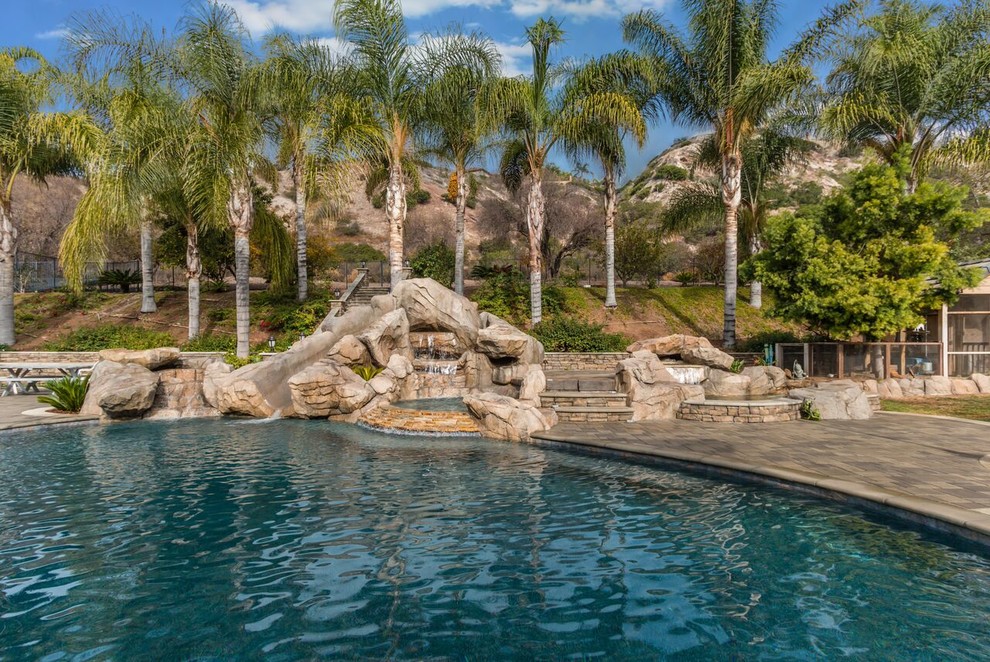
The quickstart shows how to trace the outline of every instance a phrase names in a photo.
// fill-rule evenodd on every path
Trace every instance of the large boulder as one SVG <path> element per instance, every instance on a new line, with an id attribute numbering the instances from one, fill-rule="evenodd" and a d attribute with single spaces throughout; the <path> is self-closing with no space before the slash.
<path id="1" fill-rule="evenodd" d="M 726 353 L 712 347 L 703 347 L 699 346 L 687 348 L 681 353 L 681 359 L 686 363 L 693 365 L 700 365 L 723 370 L 730 370 L 734 362 L 733 357 Z"/>
<path id="2" fill-rule="evenodd" d="M 542 410 L 530 403 L 520 401 L 513 398 L 492 393 L 480 393 L 463 397 L 470 414 L 477 422 L 482 435 L 489 438 L 511 441 L 529 441 L 534 433 L 544 431 L 556 424 L 556 414 L 548 410 Z"/>
<path id="3" fill-rule="evenodd" d="M 725 398 L 743 398 L 751 394 L 752 378 L 745 374 L 736 374 L 721 370 L 713 370 L 709 373 L 709 377 L 702 385 L 706 396 Z"/>
<path id="4" fill-rule="evenodd" d="M 648 350 L 637 350 L 630 358 L 619 361 L 616 367 L 616 376 L 618 388 L 628 393 L 630 388 L 638 386 L 651 386 L 657 384 L 677 384 L 677 379 L 665 366 L 654 353 Z"/>
<path id="5" fill-rule="evenodd" d="M 165 369 L 154 373 L 159 377 L 157 390 L 151 410 L 143 416 L 147 420 L 175 420 L 182 419 L 216 417 L 220 415 L 219 411 L 205 400 L 203 387 L 205 374 L 205 370 L 201 368 L 181 368 L 177 369 Z"/>
<path id="6" fill-rule="evenodd" d="M 645 350 L 653 353 L 660 357 L 675 357 L 682 356 L 683 352 L 689 349 L 704 348 L 709 349 L 713 347 L 708 338 L 689 336 L 681 334 L 637 341 L 628 347 L 627 352 L 634 353 Z"/>
<path id="7" fill-rule="evenodd" d="M 910 377 L 897 380 L 904 398 L 921 397 L 926 394 L 926 380 L 917 378 Z"/>
<path id="8" fill-rule="evenodd" d="M 781 392 L 786 386 L 787 379 L 783 370 L 774 366 L 753 366 L 744 369 L 741 374 L 742 375 L 750 378 L 750 383 L 748 390 L 748 395 L 759 396 L 773 394 Z"/>
<path id="9" fill-rule="evenodd" d="M 469 348 L 476 344 L 480 327 L 480 319 L 476 304 L 431 279 L 409 279 L 401 282 L 394 288 L 391 295 L 397 308 L 403 308 L 407 315 L 410 330 L 441 330 L 454 333 L 462 347 Z M 373 299 L 373 304 L 379 303 Z"/>
<path id="10" fill-rule="evenodd" d="M 538 408 L 541 406 L 541 394 L 546 390 L 547 384 L 547 380 L 542 367 L 535 365 L 530 365 L 528 373 L 524 378 L 520 386 L 519 399 L 520 401 L 532 404 Z"/>
<path id="11" fill-rule="evenodd" d="M 356 337 L 365 346 L 375 364 L 383 367 L 387 365 L 393 354 L 398 354 L 412 360 L 412 353 L 409 341 L 409 325 L 406 312 L 400 308 L 386 314 Z"/>
<path id="12" fill-rule="evenodd" d="M 107 349 L 99 352 L 100 360 L 126 364 L 134 364 L 153 371 L 171 365 L 180 359 L 181 353 L 177 347 L 163 347 L 145 350 Z"/>
<path id="13" fill-rule="evenodd" d="M 360 409 L 376 396 L 376 391 L 373 386 L 358 375 L 349 367 L 326 359 L 291 377 L 288 384 L 291 394 L 294 415 L 304 418 L 326 418 L 332 415 L 349 414 Z"/>
<path id="14" fill-rule="evenodd" d="M 951 381 L 952 395 L 975 395 L 980 393 L 980 389 L 976 382 L 971 379 L 953 378 Z"/>
<path id="15" fill-rule="evenodd" d="M 478 335 L 477 350 L 494 359 L 501 359 L 512 358 L 524 363 L 537 364 L 542 364 L 544 352 L 543 346 L 538 340 L 495 316 L 487 313 L 482 313 L 480 317 L 482 326 Z"/>
<path id="16" fill-rule="evenodd" d="M 346 335 L 339 340 L 330 350 L 328 354 L 329 358 L 343 365 L 366 365 L 371 363 L 372 359 L 367 347 L 355 335 Z"/>
<path id="17" fill-rule="evenodd" d="M 216 380 L 224 377 L 233 371 L 233 367 L 224 361 L 216 361 L 207 365 L 204 369 L 202 390 L 204 399 L 207 404 L 214 408 L 218 408 L 218 397 L 216 384 Z"/>
<path id="18" fill-rule="evenodd" d="M 887 378 L 878 382 L 878 388 L 877 393 L 881 399 L 900 399 L 904 397 L 899 380 L 892 378 Z"/>
<path id="19" fill-rule="evenodd" d="M 627 394 L 627 404 L 633 411 L 631 421 L 648 420 L 672 420 L 683 401 L 688 398 L 703 395 L 703 390 L 700 386 L 679 384 L 676 379 L 653 352 L 649 350 L 638 350 L 629 358 L 619 362 L 616 369 L 616 377 L 619 389 Z"/>
<path id="20" fill-rule="evenodd" d="M 818 411 L 823 420 L 863 420 L 871 418 L 873 413 L 868 397 L 861 387 L 852 381 L 844 380 L 838 380 L 831 382 L 826 382 L 810 388 L 792 389 L 789 393 L 790 397 L 811 402 L 814 409 Z"/>
<path id="21" fill-rule="evenodd" d="M 932 376 L 924 379 L 924 395 L 929 396 L 939 396 L 952 395 L 953 391 L 952 383 L 950 378 L 942 376 Z"/>
<path id="22" fill-rule="evenodd" d="M 90 377 L 88 391 L 80 413 L 86 415 L 103 415 L 115 419 L 140 417 L 153 406 L 160 377 L 148 369 L 135 363 L 121 363 L 103 360 L 96 364 Z"/>
<path id="23" fill-rule="evenodd" d="M 978 387 L 981 394 L 986 394 L 990 393 L 990 376 L 976 373 L 972 375 L 971 378 Z"/>

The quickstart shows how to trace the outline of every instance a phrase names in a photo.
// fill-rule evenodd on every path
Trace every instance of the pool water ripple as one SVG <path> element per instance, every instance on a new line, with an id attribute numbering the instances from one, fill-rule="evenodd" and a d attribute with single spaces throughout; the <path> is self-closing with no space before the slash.
<path id="1" fill-rule="evenodd" d="M 82 658 L 101 659 L 276 659 L 559 659 L 568 657 L 616 659 L 829 659 L 847 656 L 892 659 L 990 659 L 990 559 L 979 550 L 961 547 L 848 510 L 776 490 L 724 483 L 623 462 L 474 439 L 395 438 L 348 426 L 289 421 L 263 426 L 213 421 L 65 429 L 8 438 L 0 450 L 0 659 Z"/>

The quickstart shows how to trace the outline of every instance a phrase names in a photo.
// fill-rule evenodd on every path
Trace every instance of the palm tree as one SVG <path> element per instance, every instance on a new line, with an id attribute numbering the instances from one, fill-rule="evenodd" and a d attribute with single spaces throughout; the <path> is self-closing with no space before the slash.
<path id="1" fill-rule="evenodd" d="M 750 256 L 762 251 L 762 236 L 769 209 L 765 196 L 767 186 L 787 165 L 810 151 L 815 146 L 811 142 L 768 129 L 746 141 L 742 146 L 741 191 L 738 217 L 740 234 L 747 242 Z M 667 233 L 714 225 L 725 216 L 720 185 L 709 182 L 691 182 L 681 187 L 670 201 L 662 216 L 662 231 Z M 717 168 L 720 157 L 714 138 L 709 138 L 702 142 L 695 163 L 702 167 Z M 750 305 L 758 309 L 762 307 L 762 285 L 758 280 L 750 284 Z"/>
<path id="2" fill-rule="evenodd" d="M 720 162 L 726 244 L 724 329 L 723 340 L 726 348 L 734 348 L 738 268 L 737 215 L 741 199 L 742 144 L 764 126 L 771 114 L 809 85 L 813 74 L 804 62 L 816 52 L 835 27 L 856 9 L 860 1 L 853 0 L 829 10 L 775 60 L 771 61 L 766 52 L 780 13 L 779 3 L 773 0 L 681 0 L 690 33 L 685 37 L 665 21 L 661 12 L 646 10 L 625 17 L 623 24 L 625 38 L 640 49 L 643 54 L 663 63 L 666 79 L 660 94 L 671 117 L 676 121 L 693 126 L 707 126 L 713 129 Z"/>
<path id="3" fill-rule="evenodd" d="M 453 165 L 457 191 L 455 206 L 455 264 L 454 289 L 459 295 L 464 293 L 465 216 L 469 191 L 468 176 L 485 151 L 484 136 L 478 121 L 475 105 L 479 89 L 496 77 L 499 65 L 499 56 L 492 40 L 476 33 L 466 34 L 452 32 L 425 38 L 421 44 L 429 60 L 434 61 L 442 59 L 434 51 L 452 47 L 478 54 L 477 61 L 427 71 L 423 92 L 425 96 L 423 126 L 424 141 L 429 147 L 429 151 Z"/>
<path id="4" fill-rule="evenodd" d="M 569 97 L 560 84 L 567 69 L 550 64 L 551 49 L 563 41 L 563 31 L 554 19 L 540 19 L 525 32 L 533 51 L 533 74 L 529 77 L 501 78 L 482 88 L 478 101 L 482 130 L 500 129 L 507 138 L 500 168 L 504 180 L 510 189 L 518 189 L 524 178 L 529 179 L 529 188 L 526 212 L 529 246 L 531 323 L 538 324 L 542 318 L 542 262 L 541 243 L 544 231 L 545 203 L 542 187 L 544 169 L 553 149 L 562 140 L 578 140 L 590 121 L 599 121 L 626 129 L 636 140 L 643 141 L 646 131 L 643 116 L 628 95 L 607 91 L 594 91 Z"/>
<path id="5" fill-rule="evenodd" d="M 308 202 L 317 195 L 323 170 L 330 166 L 317 150 L 327 118 L 334 115 L 328 112 L 328 105 L 346 92 L 349 71 L 335 58 L 327 47 L 318 41 L 299 41 L 283 33 L 269 39 L 266 44 L 268 55 L 265 66 L 268 83 L 265 87 L 272 97 L 271 101 L 275 114 L 274 130 L 279 152 L 278 166 L 291 166 L 296 206 L 295 224 L 296 238 L 297 300 L 303 301 L 308 297 L 307 238 L 306 214 Z"/>
<path id="6" fill-rule="evenodd" d="M 228 7 L 211 2 L 184 19 L 176 51 L 177 64 L 183 83 L 189 87 L 189 108 L 198 121 L 191 137 L 183 184 L 184 191 L 195 214 L 206 222 L 227 223 L 234 232 L 236 302 L 237 356 L 247 358 L 250 348 L 249 273 L 250 235 L 256 215 L 252 175 L 264 168 L 274 181 L 273 168 L 264 155 L 265 122 L 268 118 L 263 103 L 261 70 L 247 43 L 247 33 L 234 11 Z"/>
<path id="7" fill-rule="evenodd" d="M 829 134 L 858 145 L 873 148 L 888 164 L 895 165 L 904 153 L 909 159 L 909 171 L 905 174 L 906 192 L 913 192 L 933 164 L 949 165 L 990 161 L 990 9 L 985 1 L 963 1 L 952 7 L 925 4 L 912 0 L 884 0 L 878 13 L 865 17 L 840 45 L 829 77 L 820 122 Z"/>
<path id="8" fill-rule="evenodd" d="M 626 157 L 624 144 L 629 132 L 620 125 L 607 123 L 594 116 L 583 129 L 579 139 L 567 141 L 566 147 L 573 160 L 578 160 L 578 165 L 588 169 L 579 159 L 588 156 L 597 159 L 601 168 L 604 202 L 606 291 L 605 308 L 617 308 L 615 289 L 615 222 L 617 214 L 617 182 L 624 172 Z M 568 96 L 573 97 L 589 92 L 601 92 L 606 91 L 629 96 L 629 102 L 638 107 L 645 121 L 656 119 L 659 114 L 658 79 L 659 73 L 648 60 L 624 51 L 586 62 L 569 80 Z M 637 147 L 642 147 L 644 141 L 640 140 Z"/>
<path id="9" fill-rule="evenodd" d="M 66 114 L 43 114 L 40 109 L 50 99 L 56 72 L 37 52 L 24 48 L 5 48 L 0 51 L 0 344 L 11 346 L 16 342 L 14 324 L 14 276 L 18 234 L 12 208 L 12 196 L 15 179 L 21 174 L 43 183 L 47 177 L 62 174 L 69 174 L 75 169 L 67 143 L 49 139 L 49 133 L 40 124 L 68 129 L 79 117 Z"/>
<path id="10" fill-rule="evenodd" d="M 141 313 L 152 313 L 158 309 L 154 300 L 151 199 L 158 182 L 178 160 L 172 153 L 179 147 L 173 136 L 174 122 L 180 111 L 178 93 L 168 85 L 162 61 L 167 44 L 146 23 L 129 21 L 108 13 L 95 13 L 77 20 L 65 41 L 76 73 L 62 77 L 71 93 L 89 116 L 98 130 L 98 139 L 89 142 L 87 152 L 78 156 L 86 163 L 87 189 L 60 244 L 60 259 L 71 287 L 81 289 L 83 270 L 87 261 L 102 261 L 105 257 L 103 240 L 106 236 L 136 226 L 140 228 L 142 287 Z"/>
<path id="11" fill-rule="evenodd" d="M 389 226 L 389 248 L 390 280 L 393 287 L 403 278 L 404 227 L 407 207 L 404 165 L 412 137 L 413 121 L 419 111 L 421 97 L 417 77 L 415 55 L 410 45 L 399 0 L 335 0 L 333 18 L 338 36 L 352 44 L 359 94 L 369 106 L 377 121 L 379 139 L 368 159 L 374 166 L 383 163 L 388 172 L 385 205 Z"/>

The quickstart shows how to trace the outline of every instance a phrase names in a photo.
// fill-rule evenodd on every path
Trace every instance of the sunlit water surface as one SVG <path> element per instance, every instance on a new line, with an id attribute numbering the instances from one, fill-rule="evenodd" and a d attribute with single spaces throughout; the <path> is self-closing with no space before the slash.
<path id="1" fill-rule="evenodd" d="M 390 437 L 348 426 L 288 421 L 260 424 L 220 421 L 79 428 L 0 437 L 0 656 L 4 659 L 373 659 L 838 659 L 990 659 L 990 560 L 977 549 L 948 546 L 945 541 L 786 492 L 704 479 L 616 461 L 485 440 Z"/>

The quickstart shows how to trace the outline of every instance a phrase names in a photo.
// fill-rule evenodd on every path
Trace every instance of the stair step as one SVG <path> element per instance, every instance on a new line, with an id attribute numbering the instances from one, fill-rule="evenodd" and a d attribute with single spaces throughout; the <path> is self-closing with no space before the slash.
<path id="1" fill-rule="evenodd" d="M 633 414 L 633 409 L 626 407 L 559 407 L 555 409 L 560 422 L 628 422 Z"/>
<path id="2" fill-rule="evenodd" d="M 615 381 L 614 377 L 594 377 L 590 378 L 574 377 L 547 377 L 547 389 L 554 391 L 585 392 L 585 393 L 615 391 Z"/>
<path id="3" fill-rule="evenodd" d="M 543 406 L 558 407 L 595 407 L 622 408 L 626 406 L 627 400 L 626 394 L 613 391 L 546 391 L 540 395 Z"/>

